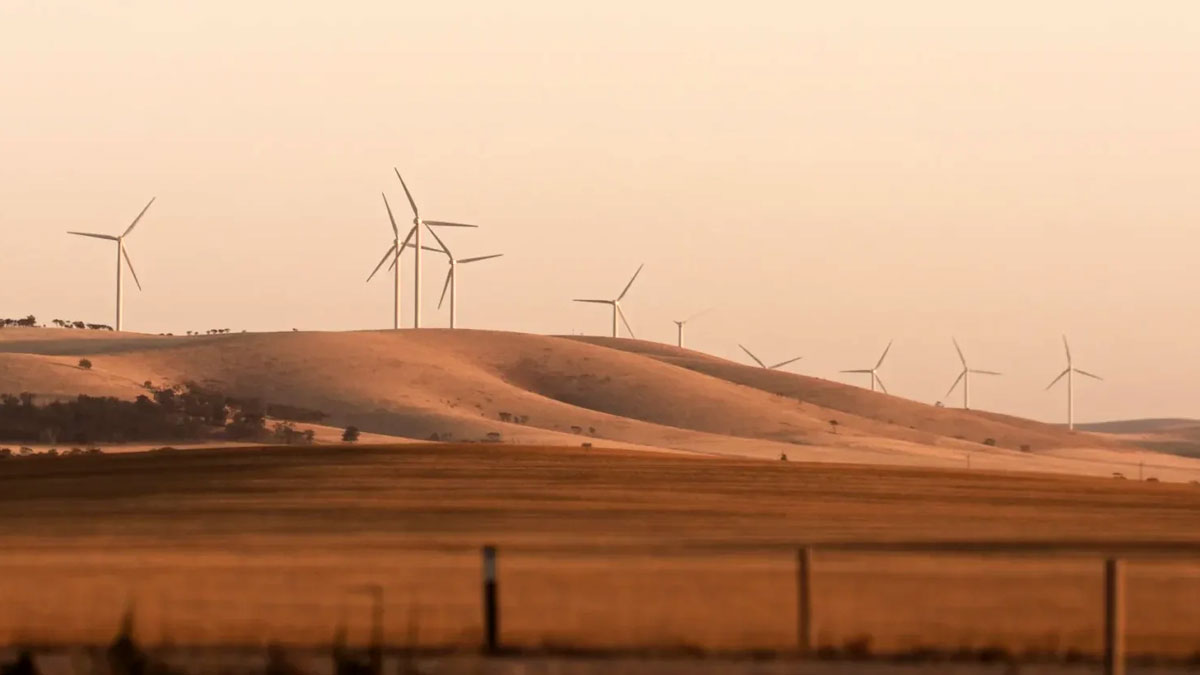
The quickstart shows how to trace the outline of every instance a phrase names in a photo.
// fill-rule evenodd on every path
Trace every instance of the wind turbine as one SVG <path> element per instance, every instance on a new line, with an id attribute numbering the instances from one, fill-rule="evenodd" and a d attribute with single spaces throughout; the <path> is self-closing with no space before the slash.
<path id="1" fill-rule="evenodd" d="M 121 331 L 123 320 L 123 264 L 128 264 L 131 273 L 139 290 L 141 290 L 141 286 L 133 266 L 124 246 L 124 241 L 132 232 L 156 198 L 152 198 L 128 227 L 120 236 L 115 236 L 93 233 L 76 232 L 72 231 L 67 234 L 102 239 L 116 242 L 117 246 L 116 299 L 116 308 L 115 331 Z"/>
<path id="2" fill-rule="evenodd" d="M 797 357 L 778 363 L 774 365 L 768 366 L 743 345 L 739 344 L 738 346 L 760 366 L 765 369 L 772 370 L 776 370 L 782 367 L 790 364 L 803 358 L 804 357 Z"/>
<path id="3" fill-rule="evenodd" d="M 677 326 L 677 346 L 681 348 L 683 347 L 683 338 L 684 326 L 688 323 L 706 314 L 711 311 L 711 307 L 695 314 L 681 321 L 677 320 L 673 321 Z"/>
<path id="4" fill-rule="evenodd" d="M 1069 430 L 1074 430 L 1073 405 L 1073 374 L 1077 373 L 1098 380 L 1102 380 L 1103 378 L 1088 372 L 1073 367 L 1072 356 L 1066 336 L 1064 334 L 1063 341 L 1067 359 L 1067 367 L 1047 386 L 1046 390 L 1048 390 L 1056 384 L 1065 376 L 1067 379 L 1067 408 L 1068 426 Z"/>
<path id="5" fill-rule="evenodd" d="M 963 369 L 958 376 L 945 396 L 949 397 L 961 381 L 963 385 L 963 410 L 969 410 L 969 395 L 970 391 L 969 378 L 971 374 L 998 375 L 1002 373 L 992 371 L 973 369 L 969 368 L 964 355 L 956 339 L 952 338 L 956 350 L 960 359 Z"/>
<path id="6" fill-rule="evenodd" d="M 634 333 L 620 307 L 620 302 L 625 296 L 644 267 L 644 262 L 638 268 L 620 295 L 614 300 L 588 299 L 575 299 L 574 302 L 601 304 L 607 304 L 612 306 L 612 337 L 615 338 L 619 337 L 618 328 L 618 315 L 628 331 L 631 338 L 635 337 Z"/>
<path id="7" fill-rule="evenodd" d="M 431 229 L 430 233 L 441 247 L 441 251 L 448 257 L 449 267 L 438 306 L 439 310 L 446 299 L 447 290 L 450 296 L 450 312 L 449 327 L 453 330 L 456 326 L 456 297 L 457 275 L 456 270 L 458 264 L 466 264 L 499 257 L 504 254 L 495 254 L 462 259 L 456 259 L 435 231 Z"/>
<path id="8" fill-rule="evenodd" d="M 874 367 L 870 369 L 843 370 L 842 373 L 848 373 L 869 374 L 871 378 L 870 385 L 871 391 L 875 391 L 875 385 L 878 384 L 883 393 L 888 393 L 886 388 L 882 380 L 878 375 L 877 371 L 882 365 L 894 341 L 890 341 Z"/>
<path id="9" fill-rule="evenodd" d="M 415 233 L 414 247 L 415 251 L 414 286 L 414 328 L 420 328 L 421 284 L 421 252 L 423 248 L 421 242 L 422 224 L 425 228 L 438 227 L 458 227 L 475 228 L 475 225 L 444 221 L 422 220 L 419 215 L 418 208 L 412 195 L 398 170 L 394 168 L 395 173 L 400 181 L 413 212 L 413 222 Z"/>
<path id="10" fill-rule="evenodd" d="M 402 244 L 399 235 L 398 227 L 385 194 L 383 194 L 383 199 L 394 235 L 394 241 L 367 279 L 369 283 L 390 256 L 392 260 L 392 265 L 390 269 L 394 269 L 394 314 L 393 329 L 399 329 L 400 325 L 401 295 L 401 283 L 400 268 L 398 261 L 401 253 L 413 236 L 418 227 L 411 228 Z"/>

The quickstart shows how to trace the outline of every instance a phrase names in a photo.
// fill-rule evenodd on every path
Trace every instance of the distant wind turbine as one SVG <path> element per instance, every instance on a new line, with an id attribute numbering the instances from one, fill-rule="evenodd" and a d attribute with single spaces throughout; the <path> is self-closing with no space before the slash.
<path id="1" fill-rule="evenodd" d="M 945 397 L 949 397 L 961 382 L 963 386 L 963 410 L 970 410 L 970 404 L 969 397 L 970 391 L 970 374 L 1001 375 L 1001 373 L 993 371 L 973 369 L 969 368 L 964 355 L 956 339 L 952 338 L 954 345 L 959 357 L 963 369 L 948 391 Z"/>
<path id="2" fill-rule="evenodd" d="M 448 257 L 449 267 L 438 306 L 439 310 L 446 299 L 447 290 L 450 296 L 450 311 L 449 326 L 452 330 L 456 327 L 457 265 L 471 263 L 500 257 L 504 254 L 495 254 L 462 259 L 455 258 L 447 246 L 440 238 L 435 231 L 431 229 L 430 233 L 441 247 L 441 252 Z"/>
<path id="3" fill-rule="evenodd" d="M 677 320 L 673 321 L 677 326 L 677 346 L 681 348 L 683 347 L 683 340 L 684 326 L 688 323 L 710 312 L 712 308 L 709 308 L 695 314 L 681 321 Z"/>
<path id="4" fill-rule="evenodd" d="M 123 264 L 128 264 L 130 272 L 139 290 L 141 290 L 141 285 L 124 245 L 125 238 L 129 236 L 149 208 L 154 202 L 156 198 L 152 198 L 128 227 L 120 236 L 114 236 L 94 233 L 72 232 L 67 233 L 74 235 L 101 239 L 117 242 L 116 302 L 115 331 L 121 331 L 123 324 Z"/>
<path id="5" fill-rule="evenodd" d="M 418 208 L 412 195 L 398 170 L 394 168 L 396 174 L 401 183 L 413 213 L 413 222 L 415 233 L 414 247 L 415 251 L 414 286 L 414 328 L 420 328 L 421 310 L 421 252 L 424 248 L 421 243 L 422 224 L 425 228 L 438 227 L 458 227 L 475 228 L 475 225 L 444 221 L 422 220 L 419 215 Z"/>
<path id="6" fill-rule="evenodd" d="M 772 370 L 776 370 L 790 364 L 802 359 L 804 357 L 797 357 L 778 363 L 774 365 L 768 366 L 743 345 L 739 344 L 738 346 L 760 366 L 765 369 Z"/>
<path id="7" fill-rule="evenodd" d="M 1067 361 L 1066 369 L 1059 374 L 1047 387 L 1046 390 L 1050 389 L 1056 384 L 1065 376 L 1067 379 L 1067 417 L 1069 430 L 1074 430 L 1073 399 L 1073 374 L 1077 373 L 1098 380 L 1102 380 L 1103 378 L 1080 369 L 1074 368 L 1069 344 L 1064 334 L 1063 340 Z"/>
<path id="8" fill-rule="evenodd" d="M 644 267 L 644 263 L 638 267 L 638 268 L 624 289 L 617 298 L 613 300 L 591 299 L 575 299 L 574 302 L 611 305 L 612 309 L 612 337 L 616 338 L 619 337 L 618 324 L 618 317 L 625 326 L 631 338 L 635 337 L 634 333 L 620 307 L 620 303 L 629 291 L 634 282 Z"/>
<path id="9" fill-rule="evenodd" d="M 389 257 L 392 258 L 392 266 L 388 269 L 394 269 L 394 314 L 393 329 L 399 329 L 400 325 L 401 297 L 401 281 L 400 268 L 398 261 L 401 253 L 413 236 L 417 229 L 415 225 L 411 228 L 402 244 L 399 235 L 399 230 L 392 211 L 384 193 L 383 199 L 394 235 L 394 241 L 367 279 L 369 283 Z"/>
<path id="10" fill-rule="evenodd" d="M 879 377 L 878 372 L 890 350 L 893 340 L 889 342 L 881 356 L 873 368 L 867 369 L 843 370 L 842 373 L 870 374 L 870 386 L 871 391 L 875 391 L 876 382 L 884 394 L 888 393 L 886 388 L 881 378 Z"/>

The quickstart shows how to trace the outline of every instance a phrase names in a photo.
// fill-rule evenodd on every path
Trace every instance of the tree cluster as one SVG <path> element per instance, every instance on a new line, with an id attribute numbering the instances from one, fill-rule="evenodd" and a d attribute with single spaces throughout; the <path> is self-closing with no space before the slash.
<path id="1" fill-rule="evenodd" d="M 246 441 L 270 441 L 273 437 L 284 442 L 311 442 L 311 435 L 278 428 L 268 431 L 266 425 L 268 414 L 273 408 L 256 399 L 238 400 L 193 384 L 182 386 L 151 389 L 149 395 L 141 395 L 135 401 L 81 395 L 72 400 L 37 403 L 35 394 L 0 395 L 0 439 L 17 442 L 78 443 L 184 440 L 203 440 L 221 437 Z M 325 416 L 321 412 L 282 406 L 284 410 L 300 411 L 308 418 Z"/>

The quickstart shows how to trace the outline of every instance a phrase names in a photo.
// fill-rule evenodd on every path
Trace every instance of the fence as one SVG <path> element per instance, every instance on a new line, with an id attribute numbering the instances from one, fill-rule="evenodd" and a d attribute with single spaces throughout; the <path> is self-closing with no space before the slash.
<path id="1" fill-rule="evenodd" d="M 339 556 L 328 565 L 308 556 L 203 560 L 192 570 L 171 559 L 128 570 L 111 561 L 81 560 L 70 570 L 50 555 L 34 569 L 0 569 L 0 633 L 12 644 L 106 644 L 128 605 L 136 607 L 139 637 L 149 644 L 251 646 L 277 641 L 299 646 L 327 645 L 340 627 L 353 645 L 384 644 L 391 650 L 626 653 L 739 654 L 869 658 L 884 655 L 977 658 L 1103 658 L 1111 673 L 1121 673 L 1127 638 L 1138 655 L 1191 659 L 1200 649 L 1200 545 L 1191 542 L 1109 546 L 1000 542 L 878 544 L 820 543 L 789 550 L 623 551 L 614 546 L 567 550 L 486 547 L 479 549 L 364 553 L 362 564 L 349 568 Z M 1138 618 L 1131 631 L 1124 619 L 1130 612 Z"/>

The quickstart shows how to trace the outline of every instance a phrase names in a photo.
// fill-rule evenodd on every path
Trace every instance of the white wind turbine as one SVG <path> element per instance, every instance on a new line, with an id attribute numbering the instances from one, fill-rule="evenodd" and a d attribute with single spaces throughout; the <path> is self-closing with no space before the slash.
<path id="1" fill-rule="evenodd" d="M 504 254 L 495 254 L 462 259 L 455 258 L 446 245 L 432 228 L 430 233 L 441 247 L 441 252 L 448 257 L 449 267 L 438 306 L 439 310 L 446 299 L 447 290 L 450 296 L 449 319 L 449 328 L 453 330 L 456 326 L 457 266 L 461 264 L 466 264 L 500 257 Z"/>
<path id="2" fill-rule="evenodd" d="M 418 208 L 398 169 L 393 168 L 402 185 L 413 212 L 413 222 L 415 234 L 415 240 L 413 246 L 415 250 L 414 287 L 414 328 L 420 328 L 421 284 L 421 251 L 425 250 L 421 243 L 422 224 L 427 228 L 436 227 L 458 227 L 475 228 L 475 225 L 443 221 L 422 220 L 419 215 Z"/>
<path id="3" fill-rule="evenodd" d="M 677 346 L 681 348 L 683 347 L 683 340 L 684 326 L 688 323 L 696 319 L 697 319 L 711 311 L 711 307 L 695 314 L 681 321 L 677 320 L 673 321 L 677 326 Z"/>
<path id="4" fill-rule="evenodd" d="M 768 366 L 743 345 L 739 344 L 738 346 L 760 366 L 765 369 L 772 370 L 776 370 L 790 364 L 802 359 L 804 357 L 797 357 L 778 363 L 774 365 Z"/>
<path id="5" fill-rule="evenodd" d="M 842 373 L 846 373 L 869 374 L 871 378 L 870 385 L 871 391 L 875 391 L 876 382 L 884 394 L 888 393 L 886 388 L 881 378 L 879 377 L 877 372 L 882 365 L 892 346 L 893 340 L 889 342 L 881 356 L 873 368 L 869 369 L 865 369 L 843 370 Z"/>
<path id="6" fill-rule="evenodd" d="M 140 282 L 124 246 L 124 242 L 156 199 L 152 198 L 128 227 L 120 236 L 114 236 L 94 233 L 74 232 L 67 233 L 74 235 L 102 239 L 116 242 L 117 248 L 116 297 L 116 308 L 115 331 L 121 331 L 123 322 L 123 264 L 128 264 L 131 273 L 139 290 L 141 290 Z"/>
<path id="7" fill-rule="evenodd" d="M 385 194 L 383 199 L 394 235 L 394 241 L 367 279 L 369 283 L 390 256 L 392 260 L 392 266 L 388 269 L 394 269 L 394 314 L 393 329 L 399 329 L 400 325 L 401 295 L 401 283 L 400 268 L 398 261 L 401 253 L 413 236 L 418 227 L 412 226 L 402 244 L 399 235 L 398 227 Z"/>
<path id="8" fill-rule="evenodd" d="M 1074 430 L 1073 401 L 1073 374 L 1077 373 L 1098 380 L 1102 380 L 1103 378 L 1088 372 L 1073 367 L 1072 356 L 1066 336 L 1064 334 L 1063 341 L 1067 359 L 1067 367 L 1047 386 L 1046 390 L 1048 390 L 1056 384 L 1065 376 L 1067 379 L 1067 412 L 1068 426 L 1069 430 Z"/>
<path id="9" fill-rule="evenodd" d="M 964 355 L 956 339 L 952 338 L 956 350 L 960 359 L 963 369 L 948 391 L 945 397 L 949 397 L 961 381 L 963 385 L 963 410 L 970 410 L 969 398 L 970 390 L 970 374 L 1001 375 L 1001 373 L 993 371 L 973 369 L 969 368 Z"/>
<path id="10" fill-rule="evenodd" d="M 618 324 L 618 316 L 629 332 L 631 338 L 635 337 L 634 333 L 620 307 L 620 302 L 625 296 L 644 267 L 644 262 L 635 272 L 624 289 L 616 299 L 612 300 L 590 299 L 575 299 L 574 302 L 599 304 L 607 304 L 612 306 L 612 337 L 616 338 L 619 337 Z"/>

